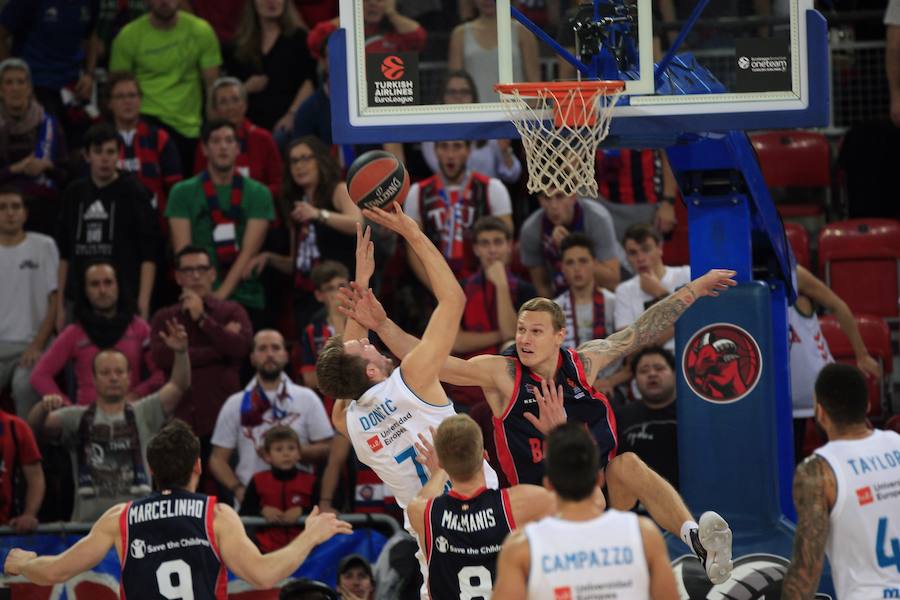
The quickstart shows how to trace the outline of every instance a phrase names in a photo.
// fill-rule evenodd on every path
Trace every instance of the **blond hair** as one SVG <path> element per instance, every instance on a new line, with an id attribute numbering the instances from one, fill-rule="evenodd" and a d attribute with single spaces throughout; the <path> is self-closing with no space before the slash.
<path id="1" fill-rule="evenodd" d="M 441 464 L 452 480 L 466 481 L 474 477 L 482 467 L 484 448 L 483 436 L 480 427 L 472 418 L 465 414 L 458 414 L 445 419 L 438 428 L 434 437 L 434 446 Z"/>
<path id="2" fill-rule="evenodd" d="M 525 311 L 549 313 L 554 331 L 561 331 L 565 326 L 565 316 L 562 310 L 558 304 L 552 300 L 541 297 L 536 297 L 525 302 L 520 308 L 517 316 L 520 318 Z"/>

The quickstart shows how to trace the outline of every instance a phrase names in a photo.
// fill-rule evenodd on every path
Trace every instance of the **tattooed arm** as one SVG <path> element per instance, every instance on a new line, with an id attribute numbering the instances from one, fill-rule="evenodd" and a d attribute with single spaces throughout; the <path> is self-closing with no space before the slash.
<path id="1" fill-rule="evenodd" d="M 603 339 L 596 339 L 583 343 L 577 350 L 585 371 L 588 381 L 594 381 L 598 372 L 608 364 L 641 348 L 652 343 L 684 313 L 697 298 L 705 296 L 717 296 L 719 292 L 737 284 L 733 279 L 734 271 L 715 269 L 684 286 L 648 309 L 631 325 Z"/>
<path id="2" fill-rule="evenodd" d="M 798 466 L 794 479 L 793 490 L 794 502 L 798 511 L 798 521 L 794 539 L 792 560 L 782 586 L 782 600 L 800 600 L 812 598 L 818 585 L 823 566 L 826 542 L 829 529 L 829 514 L 834 502 L 836 487 L 834 475 L 830 467 L 823 458 L 813 455 Z"/>

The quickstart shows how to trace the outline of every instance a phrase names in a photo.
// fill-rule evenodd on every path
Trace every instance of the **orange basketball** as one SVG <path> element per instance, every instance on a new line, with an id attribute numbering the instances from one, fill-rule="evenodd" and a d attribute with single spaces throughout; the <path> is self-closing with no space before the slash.
<path id="1" fill-rule="evenodd" d="M 384 207 L 394 201 L 402 203 L 406 196 L 410 185 L 409 176 L 403 164 L 391 153 L 380 150 L 372 150 L 358 157 L 352 164 L 347 175 L 347 183 L 351 199 L 361 208 L 379 208 Z"/>

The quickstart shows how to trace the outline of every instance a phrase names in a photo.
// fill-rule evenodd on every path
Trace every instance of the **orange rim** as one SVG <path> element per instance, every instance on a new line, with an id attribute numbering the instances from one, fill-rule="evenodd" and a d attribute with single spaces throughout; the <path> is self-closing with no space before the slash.
<path id="1" fill-rule="evenodd" d="M 612 95 L 623 91 L 625 87 L 625 82 L 618 80 L 599 80 L 595 81 L 571 81 L 549 82 L 520 82 L 500 84 L 495 84 L 494 88 L 498 93 L 509 94 L 517 92 L 522 96 L 529 97 L 537 97 L 548 92 L 551 94 L 576 90 L 607 95 Z"/>

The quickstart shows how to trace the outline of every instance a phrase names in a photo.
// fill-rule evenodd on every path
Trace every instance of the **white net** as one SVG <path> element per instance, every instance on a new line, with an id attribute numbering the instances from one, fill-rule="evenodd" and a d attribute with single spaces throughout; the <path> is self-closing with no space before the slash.
<path id="1" fill-rule="evenodd" d="M 527 156 L 528 179 L 527 190 L 533 193 L 597 196 L 597 183 L 595 177 L 595 156 L 599 143 L 608 136 L 612 115 L 612 110 L 622 92 L 609 93 L 594 89 L 571 89 L 560 91 L 543 88 L 523 95 L 517 90 L 499 94 L 509 116 L 519 133 Z M 556 119 L 546 120 L 552 113 Z"/>

